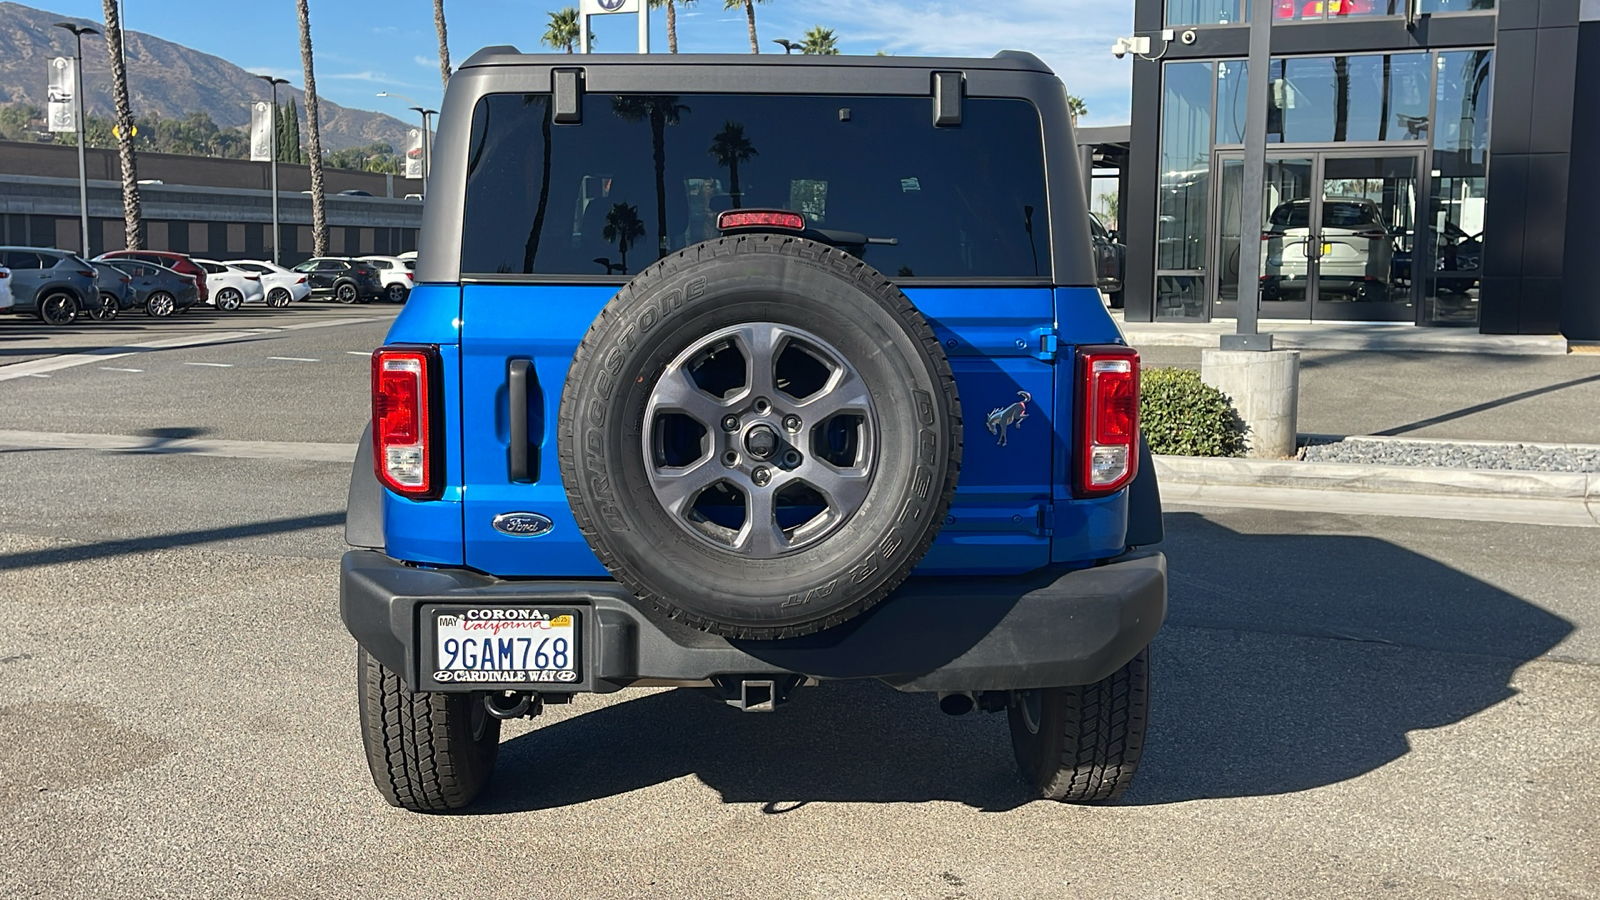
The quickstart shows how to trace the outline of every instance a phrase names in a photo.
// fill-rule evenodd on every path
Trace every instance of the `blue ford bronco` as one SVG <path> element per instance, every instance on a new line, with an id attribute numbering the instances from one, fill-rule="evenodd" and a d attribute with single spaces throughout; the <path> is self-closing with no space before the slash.
<path id="1" fill-rule="evenodd" d="M 390 804 L 429 813 L 469 805 L 491 778 L 502 720 L 539 714 L 544 705 L 635 686 L 696 688 L 743 711 L 772 711 L 794 692 L 828 679 L 876 679 L 901 691 L 934 694 L 943 712 L 1006 711 L 1021 773 L 1039 796 L 1073 803 L 1112 800 L 1128 787 L 1141 753 L 1149 703 L 1148 647 L 1166 613 L 1160 498 L 1138 427 L 1139 365 L 1098 296 L 1083 182 L 1063 84 L 1033 55 L 1007 51 L 992 59 L 709 56 L 535 56 L 498 46 L 473 55 L 450 80 L 437 137 L 414 292 L 372 361 L 372 421 L 353 470 L 341 584 L 341 616 L 358 643 L 359 718 L 372 778 Z"/>

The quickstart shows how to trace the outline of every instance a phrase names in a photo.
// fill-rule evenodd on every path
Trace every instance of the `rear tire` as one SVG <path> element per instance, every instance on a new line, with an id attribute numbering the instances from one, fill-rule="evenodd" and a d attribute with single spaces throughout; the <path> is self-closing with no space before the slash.
<path id="1" fill-rule="evenodd" d="M 268 305 L 273 308 L 283 308 L 288 306 L 292 299 L 290 293 L 286 290 L 282 288 L 275 288 L 268 294 L 267 301 Z"/>
<path id="2" fill-rule="evenodd" d="M 401 304 L 405 303 L 409 293 L 408 289 L 403 284 L 395 283 L 388 286 L 386 290 L 386 298 L 389 302 Z"/>
<path id="3" fill-rule="evenodd" d="M 44 297 L 38 302 L 37 315 L 44 323 L 53 327 L 62 327 L 70 324 L 76 319 L 79 310 L 76 298 L 64 292 L 55 292 Z"/>
<path id="4" fill-rule="evenodd" d="M 374 785 L 391 805 L 412 811 L 435 813 L 459 809 L 471 803 L 490 780 L 498 753 L 500 721 L 488 715 L 479 694 L 412 693 L 397 676 L 359 648 L 357 663 L 358 703 L 363 744 Z"/>
<path id="5" fill-rule="evenodd" d="M 334 295 L 334 299 L 338 302 L 344 304 L 350 304 L 356 302 L 359 298 L 359 292 L 357 288 L 353 283 L 346 282 L 340 284 L 335 288 Z"/>
<path id="6" fill-rule="evenodd" d="M 108 321 L 116 319 L 120 312 L 120 305 L 117 298 L 113 295 L 108 293 L 102 293 L 98 295 L 98 306 L 90 310 L 90 316 L 99 321 Z"/>
<path id="7" fill-rule="evenodd" d="M 171 316 L 176 308 L 176 301 L 172 294 L 162 291 L 151 294 L 146 303 L 146 314 L 151 317 L 162 318 Z"/>
<path id="8" fill-rule="evenodd" d="M 1046 688 L 1013 692 L 1009 715 L 1013 746 L 1023 777 L 1042 798 L 1071 803 L 1096 803 L 1118 799 L 1131 783 L 1142 754 L 1149 708 L 1149 650 L 1147 646 L 1118 671 L 1098 682 L 1081 686 Z"/>
<path id="9" fill-rule="evenodd" d="M 231 288 L 226 288 L 219 292 L 216 301 L 217 309 L 230 312 L 238 310 L 243 304 L 244 300 L 243 296 L 238 290 Z"/>

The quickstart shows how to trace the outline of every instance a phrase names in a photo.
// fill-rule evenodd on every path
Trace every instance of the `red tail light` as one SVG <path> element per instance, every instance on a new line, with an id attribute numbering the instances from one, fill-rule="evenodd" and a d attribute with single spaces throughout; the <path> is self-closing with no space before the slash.
<path id="1" fill-rule="evenodd" d="M 296 284 L 303 284 L 307 283 L 307 278 L 303 276 L 296 281 Z"/>
<path id="2" fill-rule="evenodd" d="M 414 274 L 409 271 L 405 273 L 405 277 L 409 280 L 414 280 Z"/>
<path id="3" fill-rule="evenodd" d="M 779 210 L 726 210 L 718 215 L 717 226 L 720 231 L 753 227 L 775 227 L 798 231 L 805 231 L 804 217 L 797 213 Z"/>
<path id="4" fill-rule="evenodd" d="M 0 279 L 11 277 L 9 271 L 0 271 Z"/>
<path id="5" fill-rule="evenodd" d="M 1136 351 L 1120 345 L 1092 345 L 1077 348 L 1078 402 L 1077 443 L 1075 459 L 1075 489 L 1078 496 L 1098 496 L 1116 492 L 1133 480 L 1137 470 L 1139 430 L 1139 358 Z"/>
<path id="6" fill-rule="evenodd" d="M 430 348 L 397 348 L 379 348 L 372 356 L 372 407 L 375 472 L 381 483 L 397 493 L 417 499 L 425 499 L 437 495 L 436 462 L 431 382 L 438 365 L 436 351 Z"/>

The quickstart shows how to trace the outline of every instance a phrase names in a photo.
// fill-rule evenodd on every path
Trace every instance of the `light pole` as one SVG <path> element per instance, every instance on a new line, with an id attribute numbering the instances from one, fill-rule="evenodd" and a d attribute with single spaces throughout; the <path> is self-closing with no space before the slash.
<path id="1" fill-rule="evenodd" d="M 421 144 L 422 154 L 422 195 L 425 201 L 427 183 L 430 167 L 430 152 L 431 134 L 430 115 L 438 114 L 436 110 L 432 110 L 419 106 L 415 106 L 410 109 L 421 114 L 424 125 Z"/>
<path id="2" fill-rule="evenodd" d="M 275 265 L 280 264 L 280 254 L 281 232 L 279 216 L 278 163 L 279 149 L 279 131 L 277 121 L 278 109 L 276 99 L 276 91 L 279 84 L 288 84 L 287 80 L 268 75 L 258 75 L 254 76 L 268 82 L 271 87 L 272 104 L 269 114 L 269 130 L 271 137 L 270 171 L 271 176 L 272 244 L 272 261 Z"/>
<path id="3" fill-rule="evenodd" d="M 83 84 L 81 38 L 84 34 L 100 34 L 97 29 L 68 22 L 62 22 L 55 25 L 72 33 L 75 38 L 75 49 L 74 64 L 76 80 L 74 91 L 74 109 L 75 113 L 80 196 L 81 252 L 85 258 L 91 254 L 90 246 L 85 151 L 85 107 L 83 95 Z"/>
<path id="4" fill-rule="evenodd" d="M 437 113 L 437 111 L 427 109 L 421 105 L 419 101 L 402 94 L 386 91 L 379 91 L 376 96 L 400 99 L 413 104 L 411 110 L 421 113 L 424 127 L 422 134 L 422 194 L 425 198 L 426 184 L 429 168 L 429 159 L 430 129 L 429 116 Z"/>

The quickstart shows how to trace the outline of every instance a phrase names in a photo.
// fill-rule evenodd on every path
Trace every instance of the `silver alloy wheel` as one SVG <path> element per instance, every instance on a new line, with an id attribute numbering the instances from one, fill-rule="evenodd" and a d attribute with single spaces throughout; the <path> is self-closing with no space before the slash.
<path id="1" fill-rule="evenodd" d="M 335 298 L 338 302 L 346 304 L 354 303 L 358 298 L 358 293 L 357 289 L 354 285 L 347 282 L 338 286 L 335 293 Z"/>
<path id="2" fill-rule="evenodd" d="M 169 316 L 175 311 L 175 299 L 171 294 L 164 292 L 156 292 L 148 298 L 146 308 L 147 314 L 154 317 L 164 317 Z"/>
<path id="3" fill-rule="evenodd" d="M 241 293 L 235 289 L 231 288 L 227 288 L 218 293 L 217 304 L 219 308 L 225 311 L 236 311 L 243 305 L 243 298 Z"/>
<path id="4" fill-rule="evenodd" d="M 271 307 L 278 308 L 286 307 L 291 301 L 291 296 L 288 291 L 282 288 L 276 288 L 271 291 L 268 297 L 268 302 Z"/>
<path id="5" fill-rule="evenodd" d="M 681 528 L 716 547 L 752 559 L 773 559 L 817 543 L 850 518 L 863 504 L 874 482 L 878 424 L 871 394 L 855 368 L 832 346 L 809 332 L 786 325 L 759 321 L 725 328 L 699 339 L 668 365 L 653 388 L 646 407 L 642 449 L 651 486 L 660 505 Z M 725 377 L 729 384 L 714 383 L 713 374 L 720 371 Z"/>
<path id="6" fill-rule="evenodd" d="M 402 303 L 406 300 L 408 292 L 404 285 L 398 283 L 390 284 L 387 289 L 388 301 L 395 303 Z"/>

